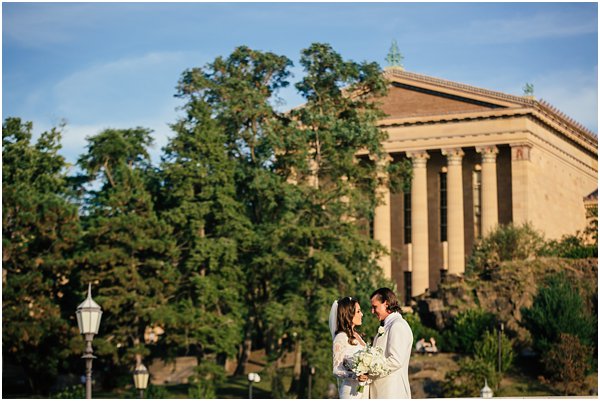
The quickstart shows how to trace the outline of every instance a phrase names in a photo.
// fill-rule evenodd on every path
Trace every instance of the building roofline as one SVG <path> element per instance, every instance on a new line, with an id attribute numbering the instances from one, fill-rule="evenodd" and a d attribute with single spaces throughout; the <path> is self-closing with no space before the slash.
<path id="1" fill-rule="evenodd" d="M 450 90 L 456 90 L 466 94 L 481 96 L 496 100 L 502 103 L 505 107 L 509 107 L 506 102 L 511 103 L 517 108 L 528 107 L 532 108 L 551 119 L 554 120 L 571 134 L 570 136 L 574 135 L 584 142 L 597 148 L 598 144 L 598 138 L 596 134 L 555 107 L 543 99 L 537 100 L 527 97 L 517 96 L 460 83 L 415 73 L 406 71 L 402 69 L 393 67 L 388 67 L 383 71 L 384 76 L 393 82 L 394 78 L 399 79 L 406 79 L 416 83 L 420 83 L 432 85 Z"/>

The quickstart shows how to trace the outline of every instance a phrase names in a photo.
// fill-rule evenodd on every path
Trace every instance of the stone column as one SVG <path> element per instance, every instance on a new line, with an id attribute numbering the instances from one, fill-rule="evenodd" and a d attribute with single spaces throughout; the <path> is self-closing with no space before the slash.
<path id="1" fill-rule="evenodd" d="M 441 150 L 443 154 L 447 156 L 447 185 L 446 189 L 447 197 L 447 231 L 448 253 L 448 274 L 462 275 L 465 270 L 464 224 L 463 189 L 462 160 L 464 152 L 459 148 Z"/>
<path id="2" fill-rule="evenodd" d="M 407 152 L 407 156 L 412 159 L 413 176 L 411 186 L 412 253 L 412 296 L 422 295 L 429 287 L 429 265 L 428 232 L 428 213 L 427 190 L 427 170 L 426 166 L 429 156 L 426 151 L 418 151 L 414 152 Z"/>
<path id="3" fill-rule="evenodd" d="M 527 223 L 531 217 L 528 212 L 529 206 L 529 200 L 528 191 L 529 187 L 530 151 L 532 147 L 530 144 L 522 143 L 517 144 L 511 144 L 511 170 L 512 200 L 512 220 L 514 224 L 518 225 Z"/>
<path id="4" fill-rule="evenodd" d="M 380 202 L 375 208 L 373 226 L 373 233 L 374 239 L 378 241 L 384 246 L 388 253 L 387 255 L 383 255 L 379 258 L 378 263 L 382 270 L 385 278 L 392 279 L 391 244 L 391 220 L 390 199 L 389 178 L 385 168 L 392 159 L 387 155 L 381 159 L 376 160 L 380 168 L 378 174 L 380 181 L 376 194 Z"/>
<path id="5" fill-rule="evenodd" d="M 477 152 L 482 153 L 481 174 L 481 222 L 482 236 L 488 235 L 498 224 L 498 203 L 496 165 L 496 158 L 498 151 L 497 146 L 491 145 L 476 148 Z"/>

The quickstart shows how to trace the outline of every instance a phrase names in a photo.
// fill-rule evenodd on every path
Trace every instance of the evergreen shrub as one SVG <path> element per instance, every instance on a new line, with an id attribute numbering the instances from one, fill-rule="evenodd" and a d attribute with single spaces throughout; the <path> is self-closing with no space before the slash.
<path id="1" fill-rule="evenodd" d="M 66 388 L 56 393 L 51 394 L 51 398 L 60 399 L 83 399 L 86 397 L 84 385 L 74 385 Z"/>
<path id="2" fill-rule="evenodd" d="M 496 388 L 499 377 L 493 365 L 484 359 L 478 357 L 474 358 L 468 357 L 459 361 L 459 370 L 448 372 L 442 385 L 442 390 L 444 398 L 479 397 L 481 388 L 483 388 L 486 379 L 489 387 Z"/>
<path id="3" fill-rule="evenodd" d="M 170 398 L 169 395 L 169 391 L 165 388 L 166 387 L 149 384 L 144 394 L 145 398 L 150 399 L 161 399 Z M 136 393 L 136 397 L 139 391 L 134 389 Z"/>
<path id="4" fill-rule="evenodd" d="M 498 340 L 497 333 L 486 331 L 481 339 L 474 344 L 475 352 L 476 357 L 480 358 L 486 361 L 494 367 L 497 372 L 498 352 Z M 508 371 L 512 365 L 514 358 L 514 353 L 511 340 L 507 337 L 505 333 L 502 333 L 500 338 L 501 344 L 501 371 L 500 373 Z"/>
<path id="5" fill-rule="evenodd" d="M 549 382 L 555 387 L 563 391 L 564 395 L 583 395 L 577 392 L 582 388 L 586 377 L 586 373 L 590 367 L 589 358 L 592 353 L 592 348 L 581 343 L 578 337 L 570 334 L 561 333 L 558 342 L 552 345 L 543 357 L 542 362 L 548 375 Z"/>
<path id="6" fill-rule="evenodd" d="M 214 385 L 207 381 L 199 381 L 190 385 L 188 389 L 188 397 L 192 399 L 212 399 L 216 398 L 216 393 Z"/>
<path id="7" fill-rule="evenodd" d="M 582 236 L 574 235 L 568 235 L 562 237 L 560 241 L 552 240 L 547 243 L 541 253 L 544 256 L 551 256 L 574 259 L 591 258 L 598 258 L 598 248 L 597 244 L 586 244 Z"/>
<path id="8" fill-rule="evenodd" d="M 531 308 L 521 308 L 523 325 L 528 329 L 532 336 L 534 349 L 543 355 L 558 342 L 562 333 L 570 334 L 578 337 L 580 342 L 588 346 L 597 347 L 597 318 L 588 311 L 582 298 L 577 291 L 577 285 L 569 280 L 564 271 L 550 276 L 545 280 L 535 296 Z"/>
<path id="9" fill-rule="evenodd" d="M 196 399 L 209 399 L 216 398 L 216 391 L 224 382 L 226 374 L 223 367 L 212 361 L 204 360 L 196 368 L 196 373 L 192 376 L 189 379 L 190 386 L 188 390 L 188 397 Z"/>
<path id="10" fill-rule="evenodd" d="M 468 263 L 468 270 L 480 273 L 488 273 L 498 267 L 500 262 L 510 260 L 521 260 L 530 258 L 538 255 L 544 246 L 544 241 L 543 236 L 527 223 L 521 226 L 516 226 L 512 224 L 499 226 L 486 236 L 478 241 L 475 245 L 471 256 Z"/>
<path id="11" fill-rule="evenodd" d="M 496 324 L 496 318 L 494 314 L 481 309 L 469 309 L 459 314 L 453 321 L 445 339 L 448 350 L 473 355 L 475 352 L 475 343 L 488 331 L 493 331 Z"/>

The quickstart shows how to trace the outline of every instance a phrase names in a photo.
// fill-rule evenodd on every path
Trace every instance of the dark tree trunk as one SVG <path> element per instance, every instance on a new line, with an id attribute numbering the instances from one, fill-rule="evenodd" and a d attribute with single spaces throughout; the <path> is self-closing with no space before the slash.
<path id="1" fill-rule="evenodd" d="M 238 363 L 234 373 L 234 375 L 245 375 L 246 366 L 250 357 L 252 350 L 252 338 L 253 318 L 250 318 L 247 325 L 245 329 L 244 340 L 241 347 L 240 351 L 238 354 Z"/>

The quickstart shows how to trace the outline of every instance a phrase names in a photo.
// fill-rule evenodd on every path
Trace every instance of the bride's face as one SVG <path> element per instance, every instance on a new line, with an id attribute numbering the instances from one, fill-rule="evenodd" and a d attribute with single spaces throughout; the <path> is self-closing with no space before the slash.
<path id="1" fill-rule="evenodd" d="M 355 313 L 352 322 L 354 326 L 360 326 L 362 323 L 362 318 L 363 314 L 359 304 L 358 303 L 356 304 Z"/>

